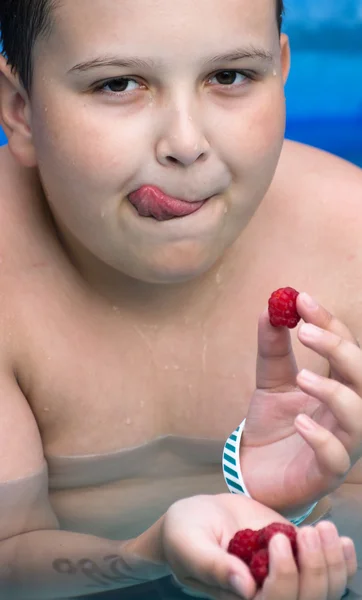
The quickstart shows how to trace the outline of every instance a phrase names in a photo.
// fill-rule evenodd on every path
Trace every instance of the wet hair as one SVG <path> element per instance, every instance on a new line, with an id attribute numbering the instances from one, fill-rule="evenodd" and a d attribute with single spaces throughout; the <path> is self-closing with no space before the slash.
<path id="1" fill-rule="evenodd" d="M 0 0 L 0 37 L 3 48 L 3 52 L 12 68 L 13 72 L 17 73 L 25 89 L 30 91 L 33 65 L 32 61 L 34 45 L 39 37 L 45 38 L 50 35 L 52 26 L 52 13 L 58 4 L 60 0 Z M 279 31 L 281 31 L 284 9 L 283 0 L 277 0 L 277 20 Z"/>

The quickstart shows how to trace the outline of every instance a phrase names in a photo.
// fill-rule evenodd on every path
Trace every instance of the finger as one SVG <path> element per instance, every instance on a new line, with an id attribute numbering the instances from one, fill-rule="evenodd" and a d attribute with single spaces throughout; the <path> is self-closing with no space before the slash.
<path id="1" fill-rule="evenodd" d="M 357 345 L 359 344 L 347 326 L 343 323 L 307 294 L 303 292 L 299 294 L 297 301 L 297 308 L 298 312 L 304 321 L 308 323 L 311 323 L 336 335 Z"/>
<path id="2" fill-rule="evenodd" d="M 341 541 L 345 559 L 346 563 L 347 575 L 348 580 L 347 583 L 347 587 L 356 574 L 358 569 L 358 561 L 356 552 L 355 545 L 352 539 L 347 537 L 341 537 Z"/>
<path id="3" fill-rule="evenodd" d="M 298 331 L 298 336 L 301 342 L 328 360 L 331 366 L 343 380 L 352 385 L 357 393 L 361 396 L 362 390 L 362 379 L 361 375 L 362 369 L 362 352 L 356 345 L 335 334 L 310 324 L 303 324 Z"/>
<path id="4" fill-rule="evenodd" d="M 353 438 L 355 436 L 359 441 L 361 437 L 362 421 L 362 402 L 360 397 L 352 390 L 338 381 L 329 379 L 315 374 L 307 370 L 303 370 L 298 374 L 297 379 L 298 386 L 305 392 L 319 400 L 329 408 L 341 428 Z"/>
<path id="5" fill-rule="evenodd" d="M 328 600 L 339 600 L 342 596 L 347 585 L 348 574 L 342 544 L 336 526 L 331 522 L 323 521 L 316 526 L 316 530 L 319 535 L 324 553 L 324 557 L 326 562 L 328 575 Z"/>
<path id="6" fill-rule="evenodd" d="M 290 542 L 284 535 L 276 534 L 271 540 L 269 544 L 269 573 L 267 578 L 264 583 L 260 597 L 260 600 L 289 600 L 298 598 L 299 578 L 298 569 L 292 551 Z"/>
<path id="7" fill-rule="evenodd" d="M 299 569 L 300 573 L 299 600 L 316 600 L 328 598 L 328 572 L 320 537 L 318 531 L 312 527 L 304 527 L 299 531 L 297 536 Z"/>
<path id="8" fill-rule="evenodd" d="M 298 371 L 292 347 L 290 333 L 288 329 L 284 327 L 278 328 L 271 326 L 269 319 L 268 311 L 266 309 L 259 318 L 258 333 L 258 348 L 256 378 L 256 387 L 259 389 L 265 389 L 279 391 L 285 391 L 284 388 L 288 389 L 295 386 L 295 379 Z"/>
<path id="9" fill-rule="evenodd" d="M 183 587 L 190 587 L 190 582 L 192 582 L 192 587 L 197 586 L 216 589 L 220 592 L 226 592 L 240 596 L 246 599 L 252 598 L 255 593 L 255 583 L 248 568 L 245 563 L 235 556 L 220 548 L 204 544 L 205 540 L 198 541 L 196 534 L 195 541 L 191 546 L 187 543 L 184 557 L 183 558 L 185 574 L 175 573 L 178 580 Z"/>
<path id="10" fill-rule="evenodd" d="M 298 432 L 306 442 L 314 451 L 316 460 L 321 471 L 329 474 L 332 473 L 338 477 L 343 478 L 351 467 L 351 459 L 346 449 L 340 440 L 329 431 L 318 424 L 305 414 L 298 416 L 295 421 L 295 426 Z"/>

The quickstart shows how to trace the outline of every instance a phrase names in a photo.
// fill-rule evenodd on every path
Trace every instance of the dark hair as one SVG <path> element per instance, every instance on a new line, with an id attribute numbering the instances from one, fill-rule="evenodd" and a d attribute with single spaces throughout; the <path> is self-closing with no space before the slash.
<path id="1" fill-rule="evenodd" d="M 51 14 L 60 0 L 0 0 L 0 35 L 3 48 L 3 52 L 12 68 L 18 75 L 25 89 L 29 91 L 31 85 L 32 73 L 32 60 L 33 50 L 36 40 L 40 37 L 46 38 L 50 33 L 52 25 Z M 281 30 L 284 10 L 283 0 L 277 0 L 277 19 L 279 30 Z"/>

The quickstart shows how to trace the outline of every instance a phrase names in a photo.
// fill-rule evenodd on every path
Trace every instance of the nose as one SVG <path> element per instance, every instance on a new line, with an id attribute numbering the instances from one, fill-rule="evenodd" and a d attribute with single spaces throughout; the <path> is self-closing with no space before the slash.
<path id="1" fill-rule="evenodd" d="M 209 154 L 210 146 L 202 130 L 202 124 L 200 119 L 191 114 L 191 110 L 186 107 L 182 108 L 178 107 L 168 112 L 168 118 L 163 119 L 163 130 L 157 143 L 156 152 L 158 162 L 164 166 L 173 166 L 188 167 L 199 161 L 205 161 Z"/>

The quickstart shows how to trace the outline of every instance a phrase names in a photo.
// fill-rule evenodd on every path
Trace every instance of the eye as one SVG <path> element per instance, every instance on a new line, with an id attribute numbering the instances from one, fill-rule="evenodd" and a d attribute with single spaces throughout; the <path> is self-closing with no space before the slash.
<path id="1" fill-rule="evenodd" d="M 104 93 L 118 94 L 130 92 L 135 90 L 141 87 L 141 84 L 134 79 L 122 77 L 123 78 L 117 78 L 106 81 L 100 84 L 95 89 Z"/>
<path id="2" fill-rule="evenodd" d="M 216 84 L 224 86 L 228 86 L 241 85 L 245 83 L 252 78 L 250 74 L 248 74 L 238 71 L 228 70 L 226 71 L 221 71 L 215 74 L 209 81 L 211 83 L 216 80 Z"/>

